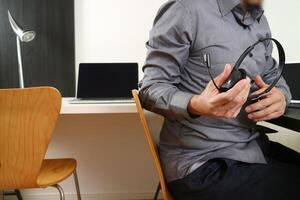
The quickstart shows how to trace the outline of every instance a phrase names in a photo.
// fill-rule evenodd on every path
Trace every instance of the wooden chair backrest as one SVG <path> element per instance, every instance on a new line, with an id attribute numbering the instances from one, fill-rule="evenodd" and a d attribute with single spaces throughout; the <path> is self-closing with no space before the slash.
<path id="1" fill-rule="evenodd" d="M 140 118 L 140 120 L 144 130 L 144 135 L 146 139 L 148 146 L 148 147 L 150 151 L 155 165 L 156 171 L 158 175 L 161 187 L 164 200 L 173 200 L 168 190 L 166 182 L 161 164 L 159 157 L 158 151 L 155 144 L 148 125 L 143 109 L 141 103 L 139 99 L 138 92 L 137 90 L 132 90 L 132 94 L 134 98 L 136 105 Z"/>
<path id="2" fill-rule="evenodd" d="M 37 186 L 37 178 L 57 120 L 59 116 L 61 107 L 61 95 L 56 89 L 49 87 L 41 87 L 37 88 L 15 89 L 4 89 L 0 90 L 0 189 L 33 188 Z"/>

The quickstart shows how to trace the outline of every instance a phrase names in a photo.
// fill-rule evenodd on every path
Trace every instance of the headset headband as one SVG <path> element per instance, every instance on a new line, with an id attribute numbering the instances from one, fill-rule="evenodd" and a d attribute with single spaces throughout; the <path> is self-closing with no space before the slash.
<path id="1" fill-rule="evenodd" d="M 273 89 L 280 79 L 283 73 L 284 68 L 285 64 L 285 53 L 283 48 L 280 42 L 277 40 L 273 38 L 262 38 L 251 46 L 246 49 L 240 57 L 236 63 L 233 68 L 233 70 L 238 70 L 240 66 L 244 60 L 258 44 L 259 44 L 266 41 L 273 41 L 276 45 L 278 50 L 279 60 L 278 69 L 279 67 L 279 73 L 278 75 L 265 91 L 260 94 L 254 95 L 250 97 L 253 99 L 257 98 L 263 94 L 270 92 Z"/>
<path id="2" fill-rule="evenodd" d="M 279 58 L 279 62 L 278 66 L 279 70 L 278 71 L 278 75 L 268 87 L 266 90 L 259 94 L 253 95 L 252 95 L 248 98 L 251 100 L 255 100 L 259 98 L 262 95 L 271 91 L 275 86 L 278 82 L 282 76 L 284 70 L 285 64 L 285 53 L 283 48 L 279 41 L 273 38 L 262 38 L 252 45 L 246 49 L 243 53 L 239 58 L 235 64 L 230 75 L 225 83 L 232 84 L 232 82 L 235 83 L 242 79 L 246 77 L 246 71 L 242 69 L 239 69 L 242 63 L 245 59 L 257 45 L 261 43 L 269 40 L 274 42 L 275 43 L 278 50 Z M 224 92 L 224 88 L 217 86 L 211 73 L 210 69 L 211 67 L 210 58 L 209 54 L 205 54 L 204 57 L 204 63 L 205 61 L 210 76 L 213 83 L 218 90 L 220 92 Z M 238 79 L 236 81 L 236 76 L 238 72 L 240 74 Z M 235 81 L 231 81 L 234 80 L 231 78 L 235 77 Z M 274 61 L 274 65 L 273 68 L 275 66 L 275 62 Z"/>

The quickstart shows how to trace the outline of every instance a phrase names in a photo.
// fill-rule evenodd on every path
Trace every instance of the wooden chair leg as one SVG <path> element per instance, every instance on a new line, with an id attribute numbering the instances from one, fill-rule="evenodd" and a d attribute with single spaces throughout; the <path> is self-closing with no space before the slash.
<path id="1" fill-rule="evenodd" d="M 60 200 L 65 200 L 65 197 L 64 192 L 61 186 L 57 184 L 52 186 L 52 187 L 56 188 L 58 191 L 60 195 Z"/>
<path id="2" fill-rule="evenodd" d="M 161 189 L 161 187 L 160 183 L 159 183 L 156 190 L 155 195 L 153 199 L 153 200 L 157 200 Z"/>

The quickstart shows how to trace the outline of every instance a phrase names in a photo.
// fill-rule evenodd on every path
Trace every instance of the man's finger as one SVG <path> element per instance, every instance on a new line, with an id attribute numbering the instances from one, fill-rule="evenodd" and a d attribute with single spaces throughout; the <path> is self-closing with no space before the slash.
<path id="1" fill-rule="evenodd" d="M 250 89 L 250 85 L 247 85 L 239 94 L 235 96 L 233 100 L 224 105 L 224 108 L 227 110 L 233 109 L 236 110 L 242 106 L 247 100 L 247 98 L 249 94 Z"/>
<path id="2" fill-rule="evenodd" d="M 262 88 L 252 93 L 251 94 L 251 95 L 255 95 L 263 93 L 266 89 L 267 88 Z"/>
<path id="3" fill-rule="evenodd" d="M 270 106 L 256 112 L 254 112 L 248 115 L 248 118 L 254 120 L 261 119 L 270 115 L 273 113 L 277 112 L 278 111 L 278 107 L 280 107 L 280 105 L 278 104 L 274 104 L 270 105 Z"/>
<path id="4" fill-rule="evenodd" d="M 262 79 L 260 75 L 257 75 L 255 79 L 255 82 L 258 87 L 258 90 L 252 93 L 251 95 L 254 96 L 259 94 L 264 93 L 264 92 L 268 87 L 269 85 L 265 83 Z M 272 89 L 269 93 L 268 91 L 268 94 L 272 93 L 273 90 Z M 260 97 L 262 97 L 266 94 L 264 94 Z"/>
<path id="5" fill-rule="evenodd" d="M 264 109 L 267 107 L 268 107 L 273 104 L 276 103 L 276 99 L 275 101 L 274 98 L 270 97 L 269 97 L 262 99 L 255 103 L 248 106 L 247 105 L 246 112 L 248 112 L 249 113 Z"/>
<path id="6" fill-rule="evenodd" d="M 255 78 L 255 82 L 258 87 L 260 88 L 264 88 L 268 86 L 263 80 L 260 75 L 257 75 Z"/>
<path id="7" fill-rule="evenodd" d="M 236 99 L 234 98 L 241 93 L 241 91 L 245 90 L 245 86 L 246 87 L 248 83 L 249 85 L 249 81 L 248 79 L 244 79 L 240 81 L 234 86 L 234 87 L 226 92 L 219 95 L 220 98 L 228 102 L 234 100 L 232 99 Z"/>
<path id="8" fill-rule="evenodd" d="M 273 92 L 274 94 L 274 88 L 270 91 L 268 93 L 264 93 L 267 88 L 268 87 L 263 87 L 265 88 L 262 88 L 252 93 L 251 92 L 251 96 L 253 96 L 263 93 L 263 94 L 259 96 L 259 97 L 263 99 L 264 98 L 270 95 L 272 95 Z"/>
<path id="9" fill-rule="evenodd" d="M 280 112 L 278 111 L 279 112 L 275 112 L 271 114 L 261 118 L 255 119 L 253 120 L 257 122 L 266 121 L 277 118 L 281 116 Z"/>
<path id="10" fill-rule="evenodd" d="M 230 74 L 232 70 L 232 68 L 230 64 L 226 64 L 223 72 L 219 76 L 215 78 L 215 81 L 218 86 L 220 86 L 226 81 Z"/>

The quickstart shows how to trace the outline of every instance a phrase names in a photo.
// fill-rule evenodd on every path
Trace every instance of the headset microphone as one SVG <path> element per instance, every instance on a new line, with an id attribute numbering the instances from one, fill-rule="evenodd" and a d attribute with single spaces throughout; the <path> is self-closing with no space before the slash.
<path id="1" fill-rule="evenodd" d="M 279 71 L 278 75 L 270 85 L 266 89 L 266 90 L 259 94 L 253 95 L 250 96 L 249 99 L 254 101 L 258 99 L 260 96 L 269 92 L 273 89 L 278 82 L 282 76 L 285 65 L 285 53 L 283 48 L 279 41 L 273 38 L 263 38 L 258 41 L 246 49 L 236 62 L 228 78 L 227 79 L 221 86 L 217 86 L 211 73 L 211 68 L 210 55 L 205 53 L 204 58 L 204 62 L 205 62 L 211 79 L 213 83 L 220 93 L 221 92 L 225 92 L 229 90 L 234 87 L 234 85 L 240 81 L 241 80 L 246 78 L 247 77 L 251 78 L 244 69 L 241 69 L 240 67 L 245 58 L 249 55 L 254 48 L 259 44 L 266 41 L 273 41 L 276 45 L 278 50 L 279 58 L 279 63 L 278 65 Z M 253 80 L 252 83 L 254 82 Z"/>

